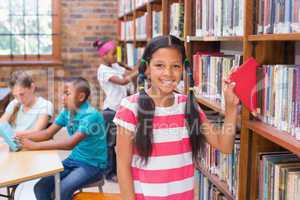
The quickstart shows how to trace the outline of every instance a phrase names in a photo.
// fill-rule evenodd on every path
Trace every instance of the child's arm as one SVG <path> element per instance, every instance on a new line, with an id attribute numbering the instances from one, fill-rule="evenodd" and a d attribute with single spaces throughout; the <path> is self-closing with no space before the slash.
<path id="1" fill-rule="evenodd" d="M 117 129 L 116 153 L 117 161 L 117 172 L 118 178 L 121 194 L 123 200 L 131 200 L 135 199 L 133 184 L 133 180 L 131 171 L 131 167 L 133 143 L 133 133 L 124 128 L 118 126 Z"/>
<path id="2" fill-rule="evenodd" d="M 0 120 L 0 122 L 8 122 L 11 114 L 5 112 L 1 117 Z"/>
<path id="3" fill-rule="evenodd" d="M 48 140 L 52 138 L 61 128 L 62 127 L 54 123 L 51 126 L 44 130 L 36 131 L 22 131 L 16 132 L 15 136 L 18 138 L 26 138 L 33 141 L 38 142 Z"/>
<path id="4" fill-rule="evenodd" d="M 138 75 L 138 70 L 136 69 L 134 69 L 129 72 L 124 74 L 122 78 L 120 78 L 117 76 L 113 76 L 109 78 L 109 81 L 116 84 L 121 85 L 125 85 L 129 83 L 132 79 Z"/>
<path id="5" fill-rule="evenodd" d="M 51 140 L 40 142 L 35 142 L 27 138 L 21 138 L 20 142 L 23 148 L 30 150 L 69 150 L 73 149 L 76 145 L 86 137 L 86 135 L 82 133 L 78 132 L 76 132 L 73 136 L 67 139 L 57 141 Z"/>
<path id="6" fill-rule="evenodd" d="M 234 93 L 233 91 L 235 84 L 233 83 L 230 84 L 226 84 L 225 89 L 224 87 L 225 109 L 225 120 L 222 128 L 217 128 L 215 127 L 210 123 L 206 120 L 202 125 L 203 125 L 203 129 L 207 142 L 224 153 L 231 153 L 233 148 L 235 137 L 236 130 L 237 112 L 237 106 L 239 102 L 238 98 Z"/>

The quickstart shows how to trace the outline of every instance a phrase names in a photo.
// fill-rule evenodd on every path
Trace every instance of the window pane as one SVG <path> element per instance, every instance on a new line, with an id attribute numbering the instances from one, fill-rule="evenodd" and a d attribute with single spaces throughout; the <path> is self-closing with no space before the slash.
<path id="1" fill-rule="evenodd" d="M 9 1 L 7 0 L 2 0 L 0 4 L 0 21 L 3 16 L 8 16 L 9 14 Z"/>
<path id="2" fill-rule="evenodd" d="M 26 34 L 37 34 L 38 32 L 37 16 L 25 16 L 25 25 L 26 29 L 25 27 Z"/>
<path id="3" fill-rule="evenodd" d="M 52 0 L 39 0 L 39 6 L 38 11 L 39 15 L 52 15 Z"/>
<path id="4" fill-rule="evenodd" d="M 40 39 L 40 44 L 39 48 L 40 54 L 52 54 L 52 36 L 41 36 L 39 37 Z"/>
<path id="5" fill-rule="evenodd" d="M 10 42 L 10 36 L 0 36 L 0 55 L 7 55 L 11 54 L 11 50 L 9 49 L 11 49 Z"/>
<path id="6" fill-rule="evenodd" d="M 52 16 L 40 16 L 39 19 L 39 33 L 42 34 L 52 34 Z"/>
<path id="7" fill-rule="evenodd" d="M 24 4 L 23 6 L 23 0 L 9 0 L 11 3 L 11 7 L 10 5 L 11 10 L 11 14 L 14 15 L 23 15 L 24 7 L 23 8 Z"/>
<path id="8" fill-rule="evenodd" d="M 25 15 L 29 16 L 36 15 L 37 15 L 37 0 L 24 0 L 25 2 Z"/>
<path id="9" fill-rule="evenodd" d="M 13 35 L 12 38 L 12 54 L 17 55 L 24 55 L 25 53 L 25 43 L 24 36 L 18 35 Z"/>
<path id="10" fill-rule="evenodd" d="M 23 16 L 11 16 L 11 21 L 12 19 L 11 23 L 12 29 L 12 34 L 24 34 L 24 23 Z"/>
<path id="11" fill-rule="evenodd" d="M 10 22 L 9 20 L 9 16 L 0 16 L 0 34 L 9 34 L 11 31 L 10 32 L 11 28 Z"/>
<path id="12" fill-rule="evenodd" d="M 33 55 L 37 55 L 38 53 L 38 37 L 36 36 L 26 36 L 25 39 L 26 39 L 25 42 L 25 48 L 26 54 Z"/>

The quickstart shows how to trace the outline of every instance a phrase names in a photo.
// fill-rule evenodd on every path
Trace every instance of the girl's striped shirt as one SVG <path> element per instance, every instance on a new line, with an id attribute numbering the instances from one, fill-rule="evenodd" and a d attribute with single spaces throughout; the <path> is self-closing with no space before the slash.
<path id="1" fill-rule="evenodd" d="M 157 107 L 156 105 L 153 121 L 153 150 L 146 166 L 142 163 L 136 149 L 134 152 L 131 166 L 135 192 L 136 196 L 136 200 L 192 200 L 194 197 L 194 166 L 192 160 L 192 153 L 187 129 L 185 125 L 185 106 L 187 99 L 186 95 L 175 94 L 175 101 L 173 105 L 168 107 Z M 122 100 L 121 105 L 114 118 L 114 123 L 130 131 L 134 134 L 136 133 L 137 119 L 137 107 L 138 93 Z M 200 111 L 200 120 L 204 121 L 206 117 L 203 111 Z"/>

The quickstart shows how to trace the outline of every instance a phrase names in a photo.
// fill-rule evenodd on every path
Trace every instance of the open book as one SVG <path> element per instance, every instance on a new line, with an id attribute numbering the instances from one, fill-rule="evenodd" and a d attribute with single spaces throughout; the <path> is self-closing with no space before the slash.
<path id="1" fill-rule="evenodd" d="M 14 132 L 12 128 L 9 123 L 5 122 L 1 122 L 0 125 L 0 137 L 4 138 L 4 141 L 8 144 L 11 151 L 18 151 L 22 148 L 21 147 L 17 141 L 13 138 Z"/>

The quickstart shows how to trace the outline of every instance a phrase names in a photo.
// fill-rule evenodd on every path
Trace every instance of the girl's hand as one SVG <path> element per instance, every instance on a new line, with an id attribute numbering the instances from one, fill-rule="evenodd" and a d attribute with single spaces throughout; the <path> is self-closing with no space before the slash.
<path id="1" fill-rule="evenodd" d="M 234 92 L 235 83 L 225 80 L 224 83 L 224 87 L 223 89 L 225 102 L 225 106 L 226 110 L 233 111 L 233 110 L 237 110 L 237 106 L 239 103 L 239 99 Z"/>
<path id="2" fill-rule="evenodd" d="M 37 150 L 38 148 L 38 143 L 31 140 L 23 137 L 24 138 L 20 137 L 22 138 L 18 138 L 18 140 L 20 143 L 22 147 L 22 149 L 33 150 Z"/>

